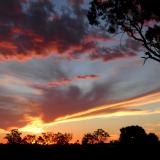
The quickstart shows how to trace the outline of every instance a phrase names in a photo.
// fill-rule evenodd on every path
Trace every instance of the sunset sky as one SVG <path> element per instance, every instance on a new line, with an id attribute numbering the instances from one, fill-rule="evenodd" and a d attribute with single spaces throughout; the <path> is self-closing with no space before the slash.
<path id="1" fill-rule="evenodd" d="M 140 125 L 148 132 L 153 132 L 160 136 L 160 64 L 152 60 L 148 60 L 144 66 L 142 57 L 144 49 L 138 43 L 130 39 L 125 34 L 122 38 L 121 35 L 114 36 L 108 35 L 104 28 L 99 28 L 89 25 L 86 15 L 90 0 L 1 0 L 0 3 L 0 143 L 5 135 L 11 128 L 18 128 L 25 133 L 38 133 L 51 131 L 70 132 L 74 134 L 74 139 L 80 139 L 83 134 L 87 132 L 91 132 L 98 128 L 103 128 L 110 134 L 112 139 L 118 138 L 120 128 L 130 125 Z"/>

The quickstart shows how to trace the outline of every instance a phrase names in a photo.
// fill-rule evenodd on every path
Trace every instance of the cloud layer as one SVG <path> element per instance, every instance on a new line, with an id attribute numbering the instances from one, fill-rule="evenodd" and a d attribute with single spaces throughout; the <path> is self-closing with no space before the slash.
<path id="1" fill-rule="evenodd" d="M 48 0 L 38 0 L 34 1 L 30 0 L 26 1 L 18 0 L 14 0 L 11 2 L 8 0 L 0 2 L 0 60 L 25 60 L 30 59 L 34 57 L 41 57 L 46 56 L 52 54 L 65 54 L 71 57 L 76 57 L 80 54 L 89 54 L 93 59 L 97 58 L 101 58 L 104 60 L 112 60 L 116 58 L 126 57 L 131 56 L 135 56 L 137 51 L 135 47 L 128 49 L 127 43 L 122 49 L 116 46 L 114 50 L 112 47 L 101 46 L 99 43 L 117 43 L 116 38 L 112 38 L 105 34 L 100 31 L 93 29 L 89 26 L 86 17 L 87 10 L 82 7 L 83 1 L 76 1 L 76 3 L 72 1 L 68 1 L 69 7 L 62 7 L 62 9 L 56 9 L 56 0 L 55 2 Z"/>

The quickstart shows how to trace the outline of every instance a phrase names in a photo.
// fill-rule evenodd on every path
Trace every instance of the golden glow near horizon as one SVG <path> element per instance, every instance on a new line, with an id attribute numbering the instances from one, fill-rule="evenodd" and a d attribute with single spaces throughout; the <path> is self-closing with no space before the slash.
<path id="1" fill-rule="evenodd" d="M 24 127 L 19 130 L 23 132 L 41 133 L 45 131 L 45 127 L 53 126 L 59 124 L 70 122 L 74 122 L 86 120 L 89 120 L 97 118 L 104 118 L 113 117 L 124 116 L 128 116 L 145 115 L 158 114 L 160 113 L 160 109 L 152 110 L 129 110 L 130 109 L 127 108 L 134 107 L 138 106 L 137 107 L 146 105 L 153 104 L 160 102 L 160 93 L 158 92 L 159 93 L 155 93 L 148 95 L 147 95 L 137 98 L 129 100 L 116 103 L 107 105 L 102 105 L 104 106 L 97 107 L 80 112 L 62 117 L 60 117 L 51 122 L 47 123 L 44 123 L 41 118 L 42 117 L 25 117 L 30 120 L 29 121 L 30 123 Z M 104 113 L 104 111 L 110 108 L 114 108 L 112 107 L 120 108 L 124 108 L 124 109 L 124 111 L 119 111 L 111 113 Z M 99 113 L 101 110 L 103 112 Z M 128 109 L 128 110 L 126 110 L 125 109 Z M 97 112 L 98 110 L 98 113 L 95 112 Z"/>
<path id="2" fill-rule="evenodd" d="M 19 129 L 20 131 L 25 132 L 35 133 L 36 134 L 44 132 L 43 127 L 43 122 L 41 118 L 42 117 L 32 117 L 28 116 L 28 120 L 29 118 L 31 122 L 27 125 L 24 127 Z"/>

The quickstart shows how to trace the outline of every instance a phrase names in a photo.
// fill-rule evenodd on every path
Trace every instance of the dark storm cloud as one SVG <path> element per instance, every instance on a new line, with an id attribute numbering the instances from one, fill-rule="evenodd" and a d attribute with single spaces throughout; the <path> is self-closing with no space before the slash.
<path id="1" fill-rule="evenodd" d="M 95 42 L 102 41 L 106 42 L 107 39 L 112 39 L 107 36 L 108 35 L 100 34 L 95 29 L 94 33 L 90 31 L 86 17 L 87 10 L 82 7 L 84 0 L 74 1 L 71 0 L 67 3 L 70 5 L 70 9 L 66 7 L 64 7 L 58 11 L 56 9 L 56 1 L 46 0 L 38 0 L 34 1 L 30 0 L 26 1 L 22 0 L 2 0 L 0 3 L 0 60 L 10 60 L 14 59 L 19 60 L 24 60 L 29 59 L 33 57 L 42 57 L 51 54 L 66 54 L 72 57 L 77 55 L 86 53 L 90 54 L 94 52 L 98 53 L 103 49 Z M 93 34 L 89 41 L 86 41 L 86 37 L 90 36 Z M 107 54 L 103 57 L 107 57 L 113 59 L 113 57 Z M 119 58 L 124 55 L 117 53 Z M 109 49 L 112 50 L 112 48 Z"/>
<path id="2" fill-rule="evenodd" d="M 1 1 L 0 8 L 0 34 L 1 32 L 0 41 L 0 47 L 1 59 L 4 58 L 4 59 L 15 58 L 20 59 L 29 58 L 36 55 L 39 56 L 43 56 L 50 53 L 54 52 L 58 52 L 63 53 L 70 49 L 73 46 L 79 45 L 85 33 L 85 27 L 83 19 L 77 17 L 75 18 L 71 17 L 68 13 L 59 14 L 55 12 L 54 8 L 54 4 L 49 0 L 33 1 L 27 1 L 13 0 L 12 2 L 8 1 Z"/>

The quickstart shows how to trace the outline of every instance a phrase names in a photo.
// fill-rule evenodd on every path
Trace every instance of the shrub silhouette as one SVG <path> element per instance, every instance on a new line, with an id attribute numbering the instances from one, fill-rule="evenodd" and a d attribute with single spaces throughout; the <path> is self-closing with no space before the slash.
<path id="1" fill-rule="evenodd" d="M 159 140 L 157 135 L 154 133 L 149 133 L 147 136 L 147 143 L 152 144 L 157 144 Z"/>

